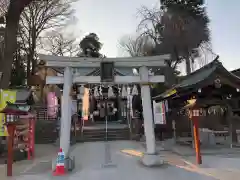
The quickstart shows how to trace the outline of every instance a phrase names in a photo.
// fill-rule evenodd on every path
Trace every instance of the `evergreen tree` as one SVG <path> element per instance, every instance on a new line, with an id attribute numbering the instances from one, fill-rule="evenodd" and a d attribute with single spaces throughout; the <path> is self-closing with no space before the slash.
<path id="1" fill-rule="evenodd" d="M 183 14 L 194 17 L 195 18 L 200 18 L 206 15 L 205 12 L 205 10 L 203 6 L 204 4 L 204 0 L 161 0 L 161 4 L 169 10 L 176 13 L 183 15 Z"/>
<path id="2" fill-rule="evenodd" d="M 89 33 L 91 34 L 86 35 L 81 41 L 79 45 L 81 50 L 80 54 L 78 55 L 81 56 L 89 57 L 93 57 L 97 58 L 102 56 L 100 52 L 102 45 L 103 44 L 99 41 L 99 37 L 94 33 Z"/>
<path id="3" fill-rule="evenodd" d="M 162 19 L 162 23 L 160 27 L 164 27 L 161 32 L 162 42 L 156 49 L 164 52 L 172 49 L 171 54 L 175 54 L 176 58 L 179 58 L 186 61 L 186 66 L 187 74 L 191 73 L 191 59 L 193 62 L 194 58 L 191 58 L 192 54 L 196 54 L 197 50 L 202 44 L 210 41 L 210 34 L 208 26 L 209 22 L 209 19 L 205 10 L 204 4 L 204 0 L 161 0 L 162 7 L 164 14 Z"/>

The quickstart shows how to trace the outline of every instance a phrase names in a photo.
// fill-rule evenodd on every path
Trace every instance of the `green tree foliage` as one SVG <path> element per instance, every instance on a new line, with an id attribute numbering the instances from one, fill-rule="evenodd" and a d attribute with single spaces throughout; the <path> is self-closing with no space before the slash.
<path id="1" fill-rule="evenodd" d="M 101 47 L 102 49 L 102 44 L 99 40 L 99 38 L 96 33 L 91 33 L 87 35 L 81 40 L 81 41 L 79 45 L 81 50 L 81 53 L 80 51 L 79 56 L 92 57 L 99 58 L 97 57 L 102 57 L 101 52 L 100 54 Z"/>
<path id="2" fill-rule="evenodd" d="M 191 60 L 192 54 L 196 54 L 199 48 L 202 44 L 210 41 L 210 34 L 208 26 L 209 22 L 209 19 L 206 13 L 203 0 L 161 0 L 163 14 L 161 23 L 158 27 L 162 27 L 160 31 L 162 39 L 161 40 L 162 43 L 157 47 L 156 52 L 166 52 L 170 49 L 173 49 L 172 54 L 175 54 L 175 57 L 181 60 L 186 60 L 186 66 L 187 74 L 189 74 L 191 70 L 190 67 Z"/>
<path id="3" fill-rule="evenodd" d="M 205 11 L 204 7 L 203 9 L 204 1 L 205 0 L 160 0 L 161 4 L 167 8 L 168 8 L 168 10 L 173 12 L 174 13 L 181 13 L 181 15 L 185 15 L 194 17 L 195 18 L 201 18 L 204 16 L 206 16 Z"/>
<path id="4" fill-rule="evenodd" d="M 172 69 L 156 68 L 151 70 L 156 74 L 165 74 L 168 83 L 164 85 L 168 87 L 177 82 L 177 78 L 172 76 L 174 74 L 175 76 L 179 75 L 178 65 L 185 61 L 186 65 L 187 73 L 191 73 L 191 62 L 198 58 L 201 53 L 200 51 L 204 44 L 208 44 L 210 40 L 210 33 L 208 28 L 209 20 L 204 7 L 204 1 L 200 0 L 161 0 L 161 5 L 159 9 L 159 7 L 150 9 L 146 7 L 142 7 L 138 12 L 141 18 L 141 20 L 138 26 L 138 31 L 142 37 L 150 37 L 154 43 L 152 50 L 148 49 L 148 55 L 154 55 L 171 54 L 171 59 L 166 62 L 168 67 Z M 157 91 L 161 92 L 164 88 L 163 85 L 157 85 Z M 129 47 L 129 43 L 127 43 L 128 46 L 124 46 Z M 128 47 L 127 51 L 129 51 Z"/>

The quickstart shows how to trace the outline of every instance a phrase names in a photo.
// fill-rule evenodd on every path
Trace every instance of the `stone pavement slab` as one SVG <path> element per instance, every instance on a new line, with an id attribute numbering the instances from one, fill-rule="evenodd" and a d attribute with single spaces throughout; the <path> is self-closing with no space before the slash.
<path id="1" fill-rule="evenodd" d="M 51 167 L 51 166 L 52 157 L 55 156 L 56 152 L 58 151 L 59 147 L 56 147 L 50 144 L 43 144 L 39 145 L 36 145 L 35 148 L 35 159 L 33 160 L 27 160 L 19 161 L 13 164 L 13 178 L 9 178 L 14 180 L 20 175 L 28 173 L 29 174 L 39 174 L 39 172 L 46 172 L 46 169 L 50 169 L 48 167 L 52 168 Z M 6 177 L 6 166 L 4 165 L 0 165 L 0 180 L 1 180 L 10 179 Z M 47 167 L 46 164 L 50 164 L 50 166 Z M 40 165 L 42 167 L 39 167 L 39 163 Z"/>
<path id="2" fill-rule="evenodd" d="M 199 173 L 206 174 L 221 180 L 228 180 L 233 178 L 235 179 L 239 179 L 240 175 L 240 158 L 239 149 L 235 150 L 235 149 L 223 151 L 225 150 L 223 149 L 218 150 L 214 149 L 208 149 L 207 154 L 205 149 L 205 153 L 202 153 L 202 164 L 197 166 L 196 162 L 196 158 L 194 153 L 189 152 L 194 150 L 189 150 L 190 148 L 186 149 L 186 147 L 180 147 L 176 146 L 173 148 L 175 148 L 174 152 L 179 155 L 181 151 L 181 155 L 185 162 L 190 165 L 192 169 L 196 169 Z"/>
<path id="3" fill-rule="evenodd" d="M 238 155 L 231 156 L 217 155 L 203 155 L 202 158 L 202 163 L 201 167 L 206 168 L 213 168 L 221 170 L 226 170 L 239 171 L 240 173 L 240 156 Z M 185 158 L 190 161 L 194 163 L 195 163 L 195 156 L 189 156 Z"/>
<path id="4" fill-rule="evenodd" d="M 221 176 L 222 178 L 224 177 L 228 177 L 228 179 L 233 176 L 239 178 L 240 176 L 240 157 L 237 155 L 203 155 L 202 158 L 202 164 L 198 166 L 204 171 L 217 177 Z M 197 166 L 199 165 L 196 165 L 195 156 L 187 156 L 183 158 L 190 163 L 194 164 L 193 165 Z"/>
<path id="5" fill-rule="evenodd" d="M 35 174 L 24 174 L 14 179 L 15 180 L 36 180 L 40 179 L 49 180 L 61 179 L 68 180 L 114 180 L 131 180 L 135 179 L 142 180 L 159 180 L 163 179 L 174 180 L 192 180 L 190 179 L 199 180 L 214 180 L 215 178 L 200 174 L 195 172 L 191 172 L 173 165 L 166 165 L 162 167 L 154 168 L 149 168 L 145 167 L 139 163 L 139 157 L 134 156 L 130 156 L 121 152 L 121 150 L 126 149 L 132 149 L 143 150 L 141 144 L 137 142 L 131 141 L 113 141 L 108 143 L 107 147 L 109 148 L 106 153 L 106 142 L 94 142 L 78 144 L 75 147 L 72 151 L 71 154 L 75 156 L 76 168 L 74 172 L 68 175 L 61 177 L 53 177 L 50 172 L 46 170 L 45 173 Z M 110 162 L 116 166 L 103 166 Z"/>
<path id="6" fill-rule="evenodd" d="M 233 148 L 217 146 L 216 147 L 208 148 L 201 148 L 201 154 L 204 155 L 217 155 L 215 154 L 222 155 L 239 155 L 240 157 L 240 148 Z M 195 154 L 195 149 L 192 148 L 192 147 L 185 145 L 180 145 L 172 144 L 168 145 L 167 142 L 164 148 L 165 148 L 174 152 L 182 156 L 194 156 Z"/>

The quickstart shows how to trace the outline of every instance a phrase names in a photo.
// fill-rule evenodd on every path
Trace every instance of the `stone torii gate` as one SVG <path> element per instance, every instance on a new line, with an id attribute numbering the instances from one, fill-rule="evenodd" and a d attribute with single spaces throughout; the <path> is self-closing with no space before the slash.
<path id="1" fill-rule="evenodd" d="M 64 69 L 64 76 L 46 76 L 46 84 L 64 84 L 63 93 L 61 119 L 60 148 L 61 147 L 67 156 L 69 156 L 70 139 L 71 117 L 71 102 L 70 93 L 73 83 L 82 84 L 103 84 L 101 76 L 86 76 L 86 74 L 93 70 L 102 66 L 102 64 L 112 64 L 114 68 L 120 68 L 132 71 L 133 68 L 139 68 L 139 75 L 125 76 L 114 76 L 112 80 L 106 84 L 141 84 L 141 93 L 143 109 L 144 125 L 146 140 L 146 152 L 143 157 L 143 163 L 150 166 L 158 164 L 163 162 L 157 159 L 156 152 L 155 143 L 154 124 L 152 110 L 150 90 L 149 84 L 156 83 L 160 83 L 165 81 L 165 77 L 162 75 L 155 76 L 153 75 L 149 75 L 149 68 L 156 67 L 161 67 L 165 66 L 165 60 L 170 59 L 170 55 L 153 56 L 145 57 L 116 58 L 87 58 L 66 57 L 40 54 L 39 59 L 45 61 L 47 67 L 55 67 Z"/>

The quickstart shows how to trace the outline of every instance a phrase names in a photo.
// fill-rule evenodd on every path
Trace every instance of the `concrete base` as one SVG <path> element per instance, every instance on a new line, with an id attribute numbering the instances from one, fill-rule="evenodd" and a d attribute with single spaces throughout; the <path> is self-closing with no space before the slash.
<path id="1" fill-rule="evenodd" d="M 64 165 L 65 163 L 65 169 L 69 172 L 73 171 L 75 167 L 75 157 L 73 156 L 74 157 L 69 158 L 71 157 L 65 159 Z M 52 162 L 52 171 L 55 171 L 56 167 L 56 161 L 57 157 L 53 159 Z"/>
<path id="2" fill-rule="evenodd" d="M 71 157 L 65 159 L 65 167 L 68 171 L 69 172 L 73 171 L 75 168 L 75 157 L 73 156 L 74 157 L 69 158 Z"/>
<path id="3" fill-rule="evenodd" d="M 164 165 L 164 161 L 161 157 L 156 154 L 157 155 L 153 154 L 144 154 L 141 160 L 141 162 L 144 166 L 151 167 L 161 166 Z"/>

